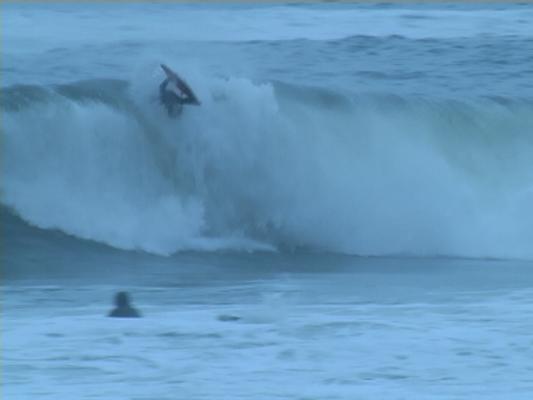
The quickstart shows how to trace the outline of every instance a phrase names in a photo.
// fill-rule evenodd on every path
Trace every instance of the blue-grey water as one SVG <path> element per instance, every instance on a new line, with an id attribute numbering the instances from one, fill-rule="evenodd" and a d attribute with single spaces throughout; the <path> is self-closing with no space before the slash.
<path id="1" fill-rule="evenodd" d="M 442 3 L 420 4 L 368 3 L 183 4 L 161 3 L 1 3 L 1 163 L 0 198 L 2 286 L 2 383 L 5 399 L 215 399 L 530 399 L 533 392 L 533 8 L 530 3 Z M 189 83 L 203 104 L 186 108 L 178 120 L 169 118 L 158 99 L 158 85 L 164 78 L 160 63 L 171 66 Z M 106 319 L 114 292 L 128 289 L 144 318 L 137 320 Z"/>

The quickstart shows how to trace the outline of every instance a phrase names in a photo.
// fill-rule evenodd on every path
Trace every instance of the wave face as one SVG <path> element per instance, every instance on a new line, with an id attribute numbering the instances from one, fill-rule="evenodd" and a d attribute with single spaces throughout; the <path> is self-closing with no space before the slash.
<path id="1" fill-rule="evenodd" d="M 191 83 L 202 100 L 202 107 L 188 107 L 179 120 L 169 119 L 157 102 L 155 79 L 142 84 L 113 80 L 95 80 L 50 87 L 36 86 L 12 86 L 2 91 L 3 126 L 1 135 L 3 154 L 1 202 L 31 224 L 124 249 L 134 249 L 164 255 L 186 250 L 312 250 L 367 255 L 452 256 L 476 257 L 533 258 L 533 215 L 533 102 L 499 98 L 482 98 L 466 101 L 432 100 L 411 97 L 365 96 L 351 99 L 333 91 L 276 83 L 257 83 L 244 79 L 222 79 L 191 76 Z"/>

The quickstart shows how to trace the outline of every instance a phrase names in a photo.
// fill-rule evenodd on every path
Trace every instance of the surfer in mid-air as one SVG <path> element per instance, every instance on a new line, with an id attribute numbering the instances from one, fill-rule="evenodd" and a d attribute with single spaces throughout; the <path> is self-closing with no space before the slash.
<path id="1" fill-rule="evenodd" d="M 183 105 L 200 105 L 199 101 L 194 93 L 191 89 L 177 74 L 164 64 L 160 64 L 166 75 L 166 79 L 161 83 L 159 89 L 161 102 L 167 110 L 169 116 L 174 118 L 180 115 L 183 110 Z"/>

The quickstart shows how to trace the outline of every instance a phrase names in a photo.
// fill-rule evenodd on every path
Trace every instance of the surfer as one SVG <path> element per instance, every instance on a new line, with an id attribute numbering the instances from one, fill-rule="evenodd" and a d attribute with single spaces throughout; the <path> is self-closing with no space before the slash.
<path id="1" fill-rule="evenodd" d="M 130 304 L 129 296 L 127 292 L 118 292 L 115 296 L 115 308 L 109 313 L 108 317 L 136 318 L 141 317 L 140 313 L 134 308 Z"/>
<path id="2" fill-rule="evenodd" d="M 173 71 L 162 63 L 161 66 L 167 77 L 159 86 L 160 98 L 161 103 L 165 106 L 170 117 L 177 117 L 182 113 L 183 105 L 200 105 L 199 101 L 194 93 L 186 83 Z"/>

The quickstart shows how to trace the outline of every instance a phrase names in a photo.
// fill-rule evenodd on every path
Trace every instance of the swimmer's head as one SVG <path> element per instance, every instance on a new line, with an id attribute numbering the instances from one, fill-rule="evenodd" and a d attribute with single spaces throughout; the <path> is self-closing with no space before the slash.
<path id="1" fill-rule="evenodd" d="M 123 292 L 118 292 L 115 296 L 115 305 L 118 307 L 129 307 L 129 297 L 127 293 L 128 292 Z"/>

